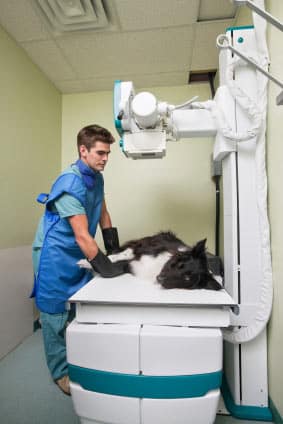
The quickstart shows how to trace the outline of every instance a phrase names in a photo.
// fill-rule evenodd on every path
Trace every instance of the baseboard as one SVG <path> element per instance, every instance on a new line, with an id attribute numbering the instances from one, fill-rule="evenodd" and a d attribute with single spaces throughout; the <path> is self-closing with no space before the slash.
<path id="1" fill-rule="evenodd" d="M 267 407 L 260 407 L 244 405 L 239 405 L 235 404 L 224 375 L 223 378 L 221 391 L 224 401 L 226 407 L 230 414 L 235 417 L 241 419 L 261 421 L 268 421 L 272 422 L 273 418 L 271 409 Z"/>
<path id="2" fill-rule="evenodd" d="M 271 398 L 269 398 L 269 403 L 273 418 L 273 420 L 274 424 L 283 424 L 283 419 L 280 414 Z"/>

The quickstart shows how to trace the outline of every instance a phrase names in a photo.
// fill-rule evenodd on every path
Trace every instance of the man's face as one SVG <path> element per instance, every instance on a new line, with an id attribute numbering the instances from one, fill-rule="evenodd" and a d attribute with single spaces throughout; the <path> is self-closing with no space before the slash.
<path id="1" fill-rule="evenodd" d="M 104 143 L 99 141 L 97 141 L 94 147 L 93 147 L 88 151 L 86 147 L 84 145 L 80 146 L 81 161 L 82 159 L 89 167 L 95 171 L 103 171 L 106 164 L 108 160 L 108 156 L 110 152 L 110 146 L 108 143 Z"/>

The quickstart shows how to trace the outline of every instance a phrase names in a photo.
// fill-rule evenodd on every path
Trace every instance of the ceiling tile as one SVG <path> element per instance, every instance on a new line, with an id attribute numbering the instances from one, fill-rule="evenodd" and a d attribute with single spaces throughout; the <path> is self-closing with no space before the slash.
<path id="1" fill-rule="evenodd" d="M 42 21 L 38 17 L 29 1 L 27 0 L 13 0 L 3 1 L 0 1 L 0 23 L 6 30 L 16 41 L 44 40 L 50 38 L 50 36 Z"/>
<path id="2" fill-rule="evenodd" d="M 116 10 L 121 24 L 122 30 L 136 30 L 134 31 L 156 28 L 187 25 L 192 24 L 197 21 L 199 6 L 199 0 L 148 0 L 139 1 L 127 0 L 116 0 Z"/>
<path id="3" fill-rule="evenodd" d="M 234 20 L 224 20 L 226 21 L 208 22 L 203 22 L 196 24 L 195 36 L 192 59 L 191 66 L 192 71 L 215 69 L 218 68 L 218 60 L 219 52 L 216 46 L 216 39 L 219 34 L 225 33 L 226 28 L 234 24 Z"/>
<path id="4" fill-rule="evenodd" d="M 134 80 L 136 87 L 186 84 L 188 75 L 191 70 L 205 70 L 218 67 L 218 52 L 215 46 L 216 36 L 234 23 L 234 19 L 222 20 L 223 16 L 233 16 L 235 9 L 230 0 L 107 0 L 107 13 L 110 18 L 111 30 L 76 32 L 66 35 L 50 36 L 49 29 L 35 6 L 35 0 L 0 0 L 0 23 L 6 30 L 26 51 L 32 60 L 42 71 L 63 93 L 103 90 L 111 90 L 115 79 Z M 197 18 L 208 20 L 215 20 L 195 23 Z"/>
<path id="5" fill-rule="evenodd" d="M 200 5 L 199 14 L 199 18 L 198 16 L 199 21 L 204 20 L 211 20 L 224 19 L 235 18 L 236 11 L 236 7 L 231 1 L 223 0 L 201 0 Z"/>
<path id="6" fill-rule="evenodd" d="M 191 57 L 192 42 L 193 32 L 192 27 L 181 27 L 164 30 L 110 34 L 97 33 L 90 36 L 72 37 L 61 38 L 56 40 L 64 53 L 75 70 L 83 78 L 93 78 L 95 75 L 99 77 L 114 75 L 118 78 L 120 74 L 140 73 L 171 72 L 189 69 Z"/>
<path id="7" fill-rule="evenodd" d="M 55 43 L 54 41 L 39 41 L 37 42 L 28 42 L 22 43 L 22 46 L 26 51 L 29 56 L 32 60 L 51 80 L 62 79 L 75 79 L 77 76 L 62 54 L 62 53 Z"/>

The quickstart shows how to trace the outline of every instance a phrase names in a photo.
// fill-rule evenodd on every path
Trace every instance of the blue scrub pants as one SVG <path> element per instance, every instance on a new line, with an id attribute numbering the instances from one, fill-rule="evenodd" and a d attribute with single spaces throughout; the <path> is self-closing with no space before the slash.
<path id="1" fill-rule="evenodd" d="M 74 317 L 74 310 L 73 310 L 55 314 L 51 314 L 43 312 L 40 312 L 40 316 L 43 338 L 45 354 L 48 367 L 52 377 L 55 381 L 68 374 L 68 367 L 66 355 L 66 344 L 65 337 L 67 321 L 71 321 Z"/>

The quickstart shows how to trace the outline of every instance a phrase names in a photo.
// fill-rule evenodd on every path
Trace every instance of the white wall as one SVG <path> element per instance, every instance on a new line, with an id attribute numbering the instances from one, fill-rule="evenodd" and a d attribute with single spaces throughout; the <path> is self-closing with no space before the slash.
<path id="1" fill-rule="evenodd" d="M 112 147 L 112 152 L 104 174 L 106 198 L 113 220 L 114 225 L 118 226 L 121 242 L 134 238 L 152 234 L 161 230 L 173 230 L 180 237 L 190 244 L 207 237 L 209 249 L 213 252 L 214 246 L 214 200 L 215 190 L 210 175 L 210 158 L 213 143 L 213 139 L 192 139 L 179 142 L 169 142 L 166 159 L 138 160 L 126 159 L 120 150 L 117 142 Z M 76 160 L 77 156 L 76 147 L 76 135 L 80 128 L 91 123 L 97 123 L 110 129 L 119 141 L 119 137 L 113 125 L 112 107 L 112 92 L 99 92 L 85 94 L 63 95 L 62 137 L 62 164 L 63 168 L 69 163 Z M 175 104 L 183 102 L 195 95 L 199 95 L 200 100 L 206 100 L 211 97 L 208 83 L 189 86 L 163 87 L 147 89 L 155 94 L 157 98 Z"/>
<path id="2" fill-rule="evenodd" d="M 0 358 L 4 356 L 23 340 L 33 332 L 33 304 L 29 297 L 31 291 L 33 274 L 31 262 L 31 246 L 22 246 L 17 248 L 0 249 L 1 294 L 0 311 Z"/>

